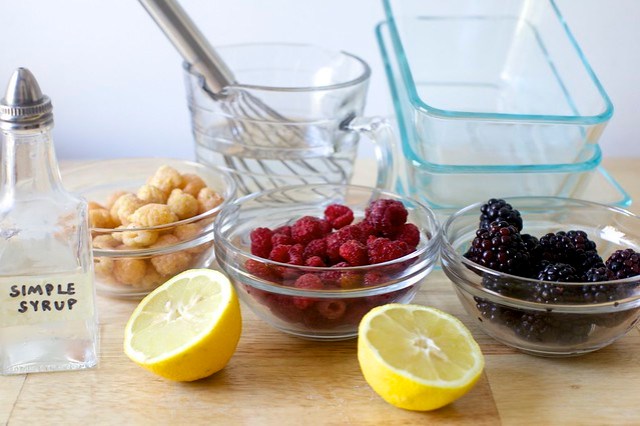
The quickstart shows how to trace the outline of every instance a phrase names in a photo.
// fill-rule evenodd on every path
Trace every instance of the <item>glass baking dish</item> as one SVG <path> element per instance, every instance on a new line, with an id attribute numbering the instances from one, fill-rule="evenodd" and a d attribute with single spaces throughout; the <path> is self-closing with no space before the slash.
<path id="1" fill-rule="evenodd" d="M 507 165 L 563 164 L 581 161 L 585 146 L 596 144 L 613 113 L 613 105 L 572 35 L 555 3 L 549 0 L 448 0 L 383 0 L 391 39 L 389 52 L 397 60 L 400 78 L 405 83 L 399 90 L 406 93 L 406 100 L 401 100 L 401 106 L 407 112 L 407 125 L 414 130 L 416 137 L 411 140 L 411 154 L 414 160 L 437 164 L 460 165 Z"/>
<path id="2" fill-rule="evenodd" d="M 630 197 L 620 186 L 603 168 L 599 167 L 601 160 L 601 151 L 598 144 L 587 144 L 578 154 L 574 162 L 561 164 L 505 164 L 483 165 L 437 164 L 418 159 L 412 152 L 412 147 L 415 143 L 416 129 L 406 123 L 412 117 L 407 108 L 403 107 L 402 102 L 408 102 L 406 92 L 402 92 L 403 81 L 399 76 L 398 65 L 389 51 L 390 39 L 387 23 L 380 23 L 376 28 L 376 34 L 394 106 L 397 125 L 399 143 L 394 156 L 398 179 L 395 190 L 405 195 L 415 198 L 436 209 L 457 209 L 472 203 L 495 197 L 526 196 L 557 196 L 584 199 L 611 205 L 626 206 L 631 203 Z"/>

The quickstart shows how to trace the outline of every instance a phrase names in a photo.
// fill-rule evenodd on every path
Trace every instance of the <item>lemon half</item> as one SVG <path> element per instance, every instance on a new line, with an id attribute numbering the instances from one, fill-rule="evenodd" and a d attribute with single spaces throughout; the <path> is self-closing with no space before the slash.
<path id="1" fill-rule="evenodd" d="M 236 349 L 241 333 L 242 323 L 239 303 L 234 289 L 227 277 L 220 272 L 208 269 L 192 269 L 179 274 L 170 279 L 145 297 L 133 312 L 125 328 L 124 351 L 132 361 L 160 376 L 177 381 L 192 381 L 206 377 L 222 369 L 229 361 Z"/>
<path id="2" fill-rule="evenodd" d="M 484 367 L 484 358 L 480 348 L 467 328 L 456 318 L 435 308 L 409 304 L 387 304 L 373 309 L 364 316 L 359 326 L 358 349 L 358 360 L 365 379 L 375 392 L 390 404 L 403 409 L 422 411 L 437 409 L 454 401 L 469 391 L 479 379 Z"/>

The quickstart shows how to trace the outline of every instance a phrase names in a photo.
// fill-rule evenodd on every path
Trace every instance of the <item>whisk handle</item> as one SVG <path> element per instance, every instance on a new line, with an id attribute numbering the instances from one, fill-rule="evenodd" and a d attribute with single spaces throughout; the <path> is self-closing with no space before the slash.
<path id="1" fill-rule="evenodd" d="M 193 69 L 204 77 L 207 88 L 214 93 L 218 93 L 226 87 L 234 83 L 234 75 L 177 1 L 173 0 L 138 0 L 185 60 L 192 65 Z"/>

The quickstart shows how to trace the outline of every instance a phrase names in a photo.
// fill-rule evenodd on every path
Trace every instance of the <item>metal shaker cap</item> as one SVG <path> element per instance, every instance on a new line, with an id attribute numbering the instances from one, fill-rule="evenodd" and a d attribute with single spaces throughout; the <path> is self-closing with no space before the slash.
<path id="1" fill-rule="evenodd" d="M 27 68 L 18 68 L 11 77 L 4 96 L 0 101 L 0 129 L 5 130 L 27 130 L 45 127 L 49 127 L 53 125 L 52 103 L 49 97 L 43 94 L 33 74 Z"/>

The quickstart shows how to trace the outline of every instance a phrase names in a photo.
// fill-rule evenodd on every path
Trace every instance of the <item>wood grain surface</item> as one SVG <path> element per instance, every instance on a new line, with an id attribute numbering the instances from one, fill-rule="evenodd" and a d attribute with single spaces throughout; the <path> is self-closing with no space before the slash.
<path id="1" fill-rule="evenodd" d="M 226 368 L 209 378 L 193 383 L 174 383 L 157 377 L 133 364 L 122 352 L 123 328 L 137 302 L 98 296 L 101 330 L 100 366 L 93 370 L 0 377 L 0 424 L 207 424 L 342 425 L 346 424 L 379 425 L 425 424 L 514 425 L 534 424 L 587 425 L 640 424 L 640 329 L 636 327 L 617 342 L 599 351 L 576 358 L 548 359 L 525 355 L 500 344 L 481 332 L 466 314 L 453 292 L 451 284 L 441 271 L 435 270 L 425 280 L 415 302 L 437 307 L 457 316 L 471 329 L 486 357 L 486 367 L 482 379 L 468 394 L 447 407 L 428 413 L 411 412 L 395 408 L 381 400 L 368 386 L 360 373 L 356 356 L 356 341 L 316 342 L 298 339 L 278 332 L 259 320 L 243 305 L 244 329 L 237 351 Z M 605 160 L 608 170 L 636 200 L 640 200 L 640 159 Z M 366 176 L 360 176 L 361 183 L 368 183 Z M 637 204 L 630 209 L 640 213 Z"/>

